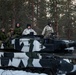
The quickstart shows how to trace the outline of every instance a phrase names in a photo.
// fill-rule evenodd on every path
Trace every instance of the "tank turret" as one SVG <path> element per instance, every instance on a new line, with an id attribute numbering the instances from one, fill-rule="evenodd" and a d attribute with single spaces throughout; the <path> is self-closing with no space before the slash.
<path id="1" fill-rule="evenodd" d="M 15 38 L 11 40 L 11 44 L 9 45 L 13 45 L 13 49 L 15 49 L 15 51 L 29 52 L 41 52 L 45 53 L 48 52 L 46 53 L 53 52 L 58 52 L 56 53 L 61 52 L 68 52 L 72 51 L 72 53 L 75 49 L 76 43 L 75 41 L 68 40 L 64 40 L 52 39 L 44 39 L 43 36 L 35 35 L 34 36 L 26 35 L 27 36 L 23 36 L 16 38 Z"/>

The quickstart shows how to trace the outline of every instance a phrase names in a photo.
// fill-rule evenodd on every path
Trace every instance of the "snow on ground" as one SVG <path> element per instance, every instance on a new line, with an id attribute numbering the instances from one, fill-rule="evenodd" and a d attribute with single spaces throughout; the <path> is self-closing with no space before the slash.
<path id="1" fill-rule="evenodd" d="M 44 73 L 39 73 L 41 74 L 37 73 L 32 73 L 24 71 L 19 70 L 21 71 L 15 70 L 16 71 L 10 70 L 6 70 L 0 69 L 0 75 L 48 75 Z"/>

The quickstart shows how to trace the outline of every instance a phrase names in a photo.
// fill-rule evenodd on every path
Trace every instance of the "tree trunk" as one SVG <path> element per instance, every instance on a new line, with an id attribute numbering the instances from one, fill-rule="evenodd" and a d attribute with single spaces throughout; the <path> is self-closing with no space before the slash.
<path id="1" fill-rule="evenodd" d="M 15 4 L 15 1 L 13 1 L 13 16 L 12 23 L 12 27 L 15 28 L 16 16 Z"/>

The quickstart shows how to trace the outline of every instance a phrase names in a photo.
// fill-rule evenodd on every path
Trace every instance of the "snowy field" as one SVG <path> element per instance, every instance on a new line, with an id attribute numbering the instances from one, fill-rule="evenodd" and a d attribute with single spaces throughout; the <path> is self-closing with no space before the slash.
<path id="1" fill-rule="evenodd" d="M 41 74 L 37 73 L 32 73 L 24 71 L 19 71 L 15 70 L 17 71 L 8 70 L 4 70 L 0 69 L 0 75 L 46 75 L 48 74 L 40 73 Z"/>

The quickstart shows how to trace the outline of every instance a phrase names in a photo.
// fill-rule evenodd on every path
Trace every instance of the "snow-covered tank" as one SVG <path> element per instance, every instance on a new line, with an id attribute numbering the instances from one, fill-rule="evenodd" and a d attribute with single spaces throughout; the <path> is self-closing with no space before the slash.
<path id="1" fill-rule="evenodd" d="M 64 40 L 52 39 L 44 39 L 43 36 L 39 35 L 35 35 L 31 36 L 29 35 L 25 35 L 27 36 L 16 37 L 18 38 L 12 38 L 10 41 L 10 45 L 13 46 L 12 48 L 8 47 L 10 48 L 6 48 L 6 47 L 3 43 L 1 47 L 0 58 L 0 67 L 3 68 L 7 68 L 5 69 L 9 68 L 22 69 L 29 71 L 40 72 L 45 72 L 51 75 L 55 75 L 59 73 L 68 73 L 72 71 L 74 71 L 74 66 L 71 62 L 70 59 L 66 58 L 63 58 L 56 54 L 56 53 L 60 53 L 60 54 L 64 52 L 64 53 L 67 52 L 71 52 L 69 51 L 73 52 L 75 49 L 76 43 L 73 41 Z"/>

